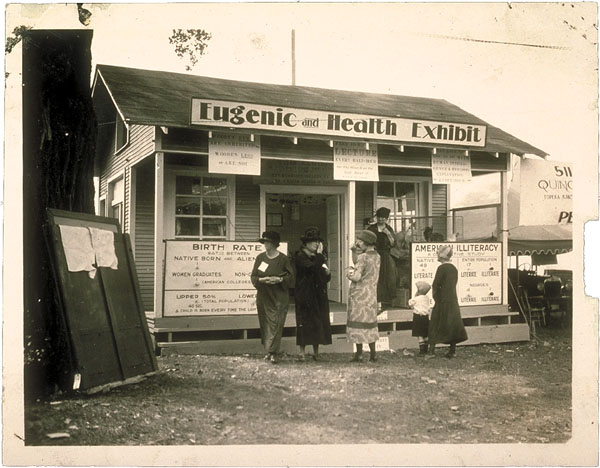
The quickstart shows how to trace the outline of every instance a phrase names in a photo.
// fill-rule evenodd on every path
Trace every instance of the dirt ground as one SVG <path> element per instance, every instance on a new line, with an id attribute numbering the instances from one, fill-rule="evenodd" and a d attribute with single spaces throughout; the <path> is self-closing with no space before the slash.
<path id="1" fill-rule="evenodd" d="M 279 364 L 272 364 L 255 355 L 210 355 L 158 357 L 160 372 L 140 383 L 122 387 L 97 395 L 59 395 L 48 401 L 39 401 L 26 405 L 26 445 L 176 445 L 388 443 L 554 443 L 567 441 L 571 434 L 571 331 L 556 328 L 540 330 L 537 340 L 524 343 L 459 347 L 457 358 L 450 360 L 440 356 L 430 360 L 410 355 L 414 350 L 379 353 L 378 363 L 349 363 L 350 355 L 323 353 L 323 362 L 298 362 L 294 356 L 285 356 Z M 53 433 L 62 433 L 62 437 L 52 438 Z"/>

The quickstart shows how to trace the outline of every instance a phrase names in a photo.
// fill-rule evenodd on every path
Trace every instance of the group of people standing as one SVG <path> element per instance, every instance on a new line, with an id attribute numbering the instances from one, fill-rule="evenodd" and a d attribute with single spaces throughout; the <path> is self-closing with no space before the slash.
<path id="1" fill-rule="evenodd" d="M 266 250 L 257 256 L 251 275 L 251 280 L 257 291 L 257 307 L 262 341 L 267 353 L 264 357 L 273 363 L 277 362 L 283 329 L 289 305 L 289 288 L 295 287 L 296 341 L 299 348 L 299 360 L 305 360 L 305 347 L 312 344 L 313 350 L 312 358 L 316 361 L 320 360 L 319 346 L 332 343 L 327 284 L 332 278 L 323 249 L 323 243 L 318 228 L 309 227 L 301 238 L 302 246 L 293 258 L 294 267 L 287 256 L 280 253 L 277 249 L 280 243 L 280 234 L 273 231 L 265 231 L 259 240 L 264 245 Z"/>
<path id="2" fill-rule="evenodd" d="M 265 359 L 277 363 L 283 330 L 289 305 L 289 289 L 295 286 L 296 342 L 299 347 L 299 360 L 305 360 L 305 346 L 313 345 L 313 360 L 320 361 L 319 346 L 332 343 L 327 286 L 331 276 L 318 227 L 309 227 L 301 238 L 302 245 L 291 259 L 277 250 L 280 243 L 280 234 L 274 231 L 265 231 L 259 240 L 266 249 L 256 257 L 251 276 L 252 283 L 257 290 L 257 306 L 262 342 L 267 353 Z M 376 342 L 379 338 L 377 317 L 395 296 L 396 282 L 395 265 L 390 253 L 396 242 L 394 232 L 388 222 L 390 210 L 382 207 L 376 211 L 377 223 L 356 234 L 356 241 L 352 248 L 353 265 L 347 269 L 346 277 L 350 282 L 347 316 L 347 339 L 357 347 L 351 361 L 357 362 L 362 360 L 363 344 L 369 344 L 369 362 L 377 361 Z M 442 246 L 438 252 L 439 265 L 432 285 L 421 281 L 416 284 L 417 294 L 408 302 L 413 310 L 413 336 L 419 337 L 420 355 L 435 356 L 435 345 L 442 343 L 451 345 L 446 357 L 454 357 L 456 344 L 467 339 L 459 309 L 456 291 L 458 272 L 451 262 L 452 246 Z M 431 287 L 433 301 L 426 295 Z"/>

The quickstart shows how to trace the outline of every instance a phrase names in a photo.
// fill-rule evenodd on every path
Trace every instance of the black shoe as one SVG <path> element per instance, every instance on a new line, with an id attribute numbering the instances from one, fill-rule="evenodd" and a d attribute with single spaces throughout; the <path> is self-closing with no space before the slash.
<path id="1" fill-rule="evenodd" d="M 354 354 L 354 355 L 350 362 L 362 362 L 362 355 L 356 354 Z"/>
<path id="2" fill-rule="evenodd" d="M 454 352 L 449 352 L 445 354 L 445 357 L 449 359 L 455 358 L 456 357 L 456 353 Z"/>
<path id="3" fill-rule="evenodd" d="M 371 355 L 369 359 L 369 362 L 377 362 L 378 358 L 376 355 Z"/>

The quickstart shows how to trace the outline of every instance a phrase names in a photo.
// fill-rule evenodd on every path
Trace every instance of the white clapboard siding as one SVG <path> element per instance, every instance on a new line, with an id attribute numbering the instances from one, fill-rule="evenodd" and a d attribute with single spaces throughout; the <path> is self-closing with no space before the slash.
<path id="1" fill-rule="evenodd" d="M 153 164 L 145 164 L 137 169 L 136 206 L 135 214 L 136 218 L 135 222 L 136 226 L 135 231 L 135 262 L 143 301 L 146 311 L 153 311 L 154 289 L 154 181 Z"/>

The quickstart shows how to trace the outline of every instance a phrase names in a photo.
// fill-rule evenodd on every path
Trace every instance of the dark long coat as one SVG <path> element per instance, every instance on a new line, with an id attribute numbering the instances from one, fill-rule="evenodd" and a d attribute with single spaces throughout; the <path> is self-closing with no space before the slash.
<path id="1" fill-rule="evenodd" d="M 464 342 L 468 338 L 463 323 L 460 312 L 456 290 L 458 276 L 458 272 L 455 266 L 450 263 L 443 263 L 437 268 L 432 287 L 432 294 L 435 304 L 433 308 L 429 325 L 429 344 L 443 343 L 447 344 Z"/>
<path id="2" fill-rule="evenodd" d="M 392 227 L 386 224 L 386 228 L 391 233 L 393 241 L 391 241 L 386 233 L 379 232 L 376 223 L 366 228 L 377 235 L 377 240 L 375 245 L 375 249 L 380 257 L 380 266 L 379 277 L 377 287 L 377 302 L 392 302 L 396 295 L 396 266 L 390 252 L 392 247 L 396 244 L 394 231 Z"/>
<path id="3" fill-rule="evenodd" d="M 329 304 L 327 292 L 327 284 L 331 277 L 329 271 L 324 268 L 325 258 L 322 254 L 309 255 L 304 250 L 300 250 L 295 256 L 296 279 L 295 292 L 295 304 L 297 328 L 296 342 L 300 346 L 332 343 L 331 330 L 329 315 Z"/>

